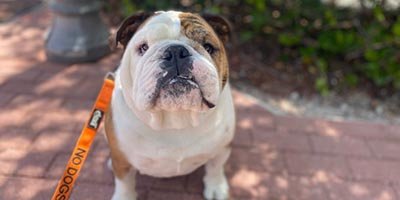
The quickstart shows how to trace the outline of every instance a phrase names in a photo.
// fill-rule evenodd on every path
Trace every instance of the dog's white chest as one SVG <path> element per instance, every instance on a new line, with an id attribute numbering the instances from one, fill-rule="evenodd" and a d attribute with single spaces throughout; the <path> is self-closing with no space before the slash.
<path id="1" fill-rule="evenodd" d="M 185 157 L 184 152 L 175 152 L 166 157 L 146 156 L 135 154 L 129 155 L 129 159 L 135 167 L 140 173 L 149 175 L 157 177 L 168 177 L 182 175 L 187 174 L 204 164 L 211 158 L 214 156 L 212 152 L 200 154 L 188 157 Z"/>
<path id="2" fill-rule="evenodd" d="M 231 90 L 227 89 L 227 97 L 212 115 L 208 116 L 199 126 L 180 130 L 171 130 L 155 131 L 144 124 L 124 105 L 122 96 L 118 91 L 114 92 L 112 109 L 116 135 L 118 142 L 119 148 L 125 155 L 128 161 L 141 173 L 158 177 L 168 177 L 186 174 L 191 172 L 211 159 L 222 149 L 227 146 L 232 139 L 234 130 L 234 113 L 230 91 Z"/>

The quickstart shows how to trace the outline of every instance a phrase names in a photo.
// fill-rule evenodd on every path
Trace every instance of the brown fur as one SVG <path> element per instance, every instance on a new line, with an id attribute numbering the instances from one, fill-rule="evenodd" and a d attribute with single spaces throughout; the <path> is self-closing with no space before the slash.
<path id="1" fill-rule="evenodd" d="M 219 15 L 209 14 L 202 14 L 201 16 L 213 29 L 217 34 L 223 43 L 225 43 L 225 44 L 231 40 L 231 28 L 232 30 L 230 23 L 224 18 Z"/>
<path id="2" fill-rule="evenodd" d="M 132 167 L 123 154 L 119 149 L 114 130 L 112 119 L 111 106 L 110 107 L 108 111 L 105 116 L 105 131 L 109 146 L 111 154 L 112 164 L 112 169 L 114 173 L 114 175 L 120 179 L 122 179 L 129 171 Z"/>
<path id="3" fill-rule="evenodd" d="M 207 53 L 202 46 L 207 43 L 212 44 L 215 48 L 215 52 L 211 56 L 216 66 L 221 81 L 221 85 L 223 88 L 227 81 L 229 72 L 228 63 L 225 50 L 224 45 L 221 41 L 225 41 L 226 37 L 221 35 L 219 39 L 216 30 L 220 30 L 220 28 L 217 29 L 216 23 L 214 23 L 213 27 L 204 20 L 200 15 L 189 13 L 182 13 L 179 17 L 181 21 L 181 30 L 184 35 L 195 42 L 192 46 L 198 51 L 203 53 Z"/>
<path id="4" fill-rule="evenodd" d="M 114 44 L 117 47 L 118 43 L 122 44 L 122 45 L 125 49 L 129 41 L 133 36 L 134 34 L 141 26 L 143 24 L 153 15 L 153 13 L 139 12 L 127 18 L 123 21 L 116 34 Z"/>

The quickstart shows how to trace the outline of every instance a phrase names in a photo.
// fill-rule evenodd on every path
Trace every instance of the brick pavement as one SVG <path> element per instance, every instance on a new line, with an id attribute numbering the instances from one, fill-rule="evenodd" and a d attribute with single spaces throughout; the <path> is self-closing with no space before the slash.
<path id="1" fill-rule="evenodd" d="M 238 118 L 236 135 L 233 144 L 233 152 L 226 167 L 233 199 L 310 200 L 391 200 L 400 199 L 400 127 L 396 126 L 363 122 L 340 122 L 285 116 L 274 116 L 258 104 L 257 100 L 235 90 L 234 95 Z M 68 157 L 102 81 L 104 74 L 115 66 L 118 61 L 119 54 L 111 55 L 96 63 L 65 65 L 47 62 L 43 50 L 43 33 L 49 22 L 49 13 L 39 10 L 4 24 L 0 24 L 0 107 L 0 199 L 39 199 L 49 199 Z M 109 199 L 113 189 L 112 173 L 106 168 L 105 162 L 108 156 L 108 149 L 103 137 L 98 136 L 77 184 L 72 199 Z M 175 178 L 159 179 L 143 176 L 137 176 L 139 199 L 201 199 L 203 168 L 189 175 Z"/>

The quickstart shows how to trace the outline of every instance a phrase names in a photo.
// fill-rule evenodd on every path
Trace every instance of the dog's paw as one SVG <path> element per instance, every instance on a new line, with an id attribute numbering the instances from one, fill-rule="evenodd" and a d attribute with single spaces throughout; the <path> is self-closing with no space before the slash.
<path id="1" fill-rule="evenodd" d="M 112 161 L 110 157 L 109 160 L 108 158 L 106 165 L 107 163 L 107 168 L 112 171 L 113 170 L 112 167 Z"/>
<path id="2" fill-rule="evenodd" d="M 224 177 L 221 181 L 212 183 L 211 181 L 209 182 L 205 181 L 205 188 L 203 194 L 204 198 L 208 200 L 228 200 L 229 198 L 229 187 L 226 178 Z"/>
<path id="3" fill-rule="evenodd" d="M 111 199 L 112 200 L 136 200 L 136 194 L 134 193 L 114 193 Z"/>

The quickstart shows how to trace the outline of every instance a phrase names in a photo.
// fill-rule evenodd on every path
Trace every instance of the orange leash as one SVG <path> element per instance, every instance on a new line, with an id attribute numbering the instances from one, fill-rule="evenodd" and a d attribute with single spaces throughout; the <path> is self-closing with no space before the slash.
<path id="1" fill-rule="evenodd" d="M 52 200 L 65 200 L 69 199 L 71 193 L 75 182 L 79 175 L 81 169 L 86 159 L 92 143 L 96 135 L 98 129 L 105 113 L 108 109 L 114 87 L 114 77 L 112 73 L 108 73 L 105 78 L 103 85 L 97 98 L 90 117 L 83 128 L 80 136 L 71 155 L 63 175 L 59 181 L 55 191 L 52 197 Z"/>

